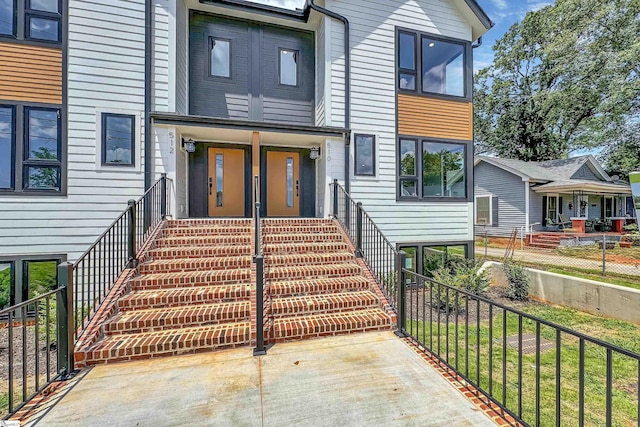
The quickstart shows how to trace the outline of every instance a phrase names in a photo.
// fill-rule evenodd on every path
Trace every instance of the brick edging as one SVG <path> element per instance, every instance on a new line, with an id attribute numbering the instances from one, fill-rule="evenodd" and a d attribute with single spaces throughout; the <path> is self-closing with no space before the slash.
<path id="1" fill-rule="evenodd" d="M 491 401 L 485 394 L 469 383 L 452 369 L 445 365 L 434 355 L 427 349 L 410 337 L 406 337 L 401 340 L 450 383 L 472 403 L 498 426 L 524 427 L 524 425 L 508 414 L 500 407 Z"/>

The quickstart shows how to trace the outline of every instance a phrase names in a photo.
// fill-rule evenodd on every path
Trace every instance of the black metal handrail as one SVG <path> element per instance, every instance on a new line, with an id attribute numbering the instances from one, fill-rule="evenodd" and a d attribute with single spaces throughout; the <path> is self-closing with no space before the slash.
<path id="1" fill-rule="evenodd" d="M 620 375 L 628 374 L 632 384 L 640 378 L 640 354 L 507 306 L 468 291 L 444 284 L 403 268 L 398 293 L 400 331 L 424 347 L 444 365 L 455 372 L 485 397 L 525 425 L 608 425 L 629 423 L 640 415 L 640 398 L 629 391 L 614 390 L 614 379 L 620 382 Z M 632 411 L 622 420 L 614 419 L 625 411 Z M 614 404 L 614 393 L 619 400 Z M 598 400 L 604 392 L 604 399 Z"/>
<path id="2" fill-rule="evenodd" d="M 58 329 L 60 316 L 60 310 L 64 309 L 61 299 L 65 297 L 65 289 L 58 288 L 0 311 L 0 323 L 5 324 L 0 326 L 0 331 L 6 327 L 7 339 L 7 356 L 8 367 L 6 383 L 7 387 L 6 402 L 0 403 L 0 419 L 6 419 L 21 408 L 27 402 L 62 375 L 58 368 L 59 364 L 60 347 L 58 338 L 65 333 Z M 32 360 L 33 368 L 28 365 Z M 19 336 L 14 336 L 17 329 Z M 51 354 L 55 349 L 56 355 Z M 19 360 L 16 364 L 16 355 Z"/>
<path id="3" fill-rule="evenodd" d="M 355 201 L 335 179 L 332 185 L 333 193 L 333 216 L 340 224 L 353 243 L 356 249 L 356 256 L 361 257 L 364 261 L 392 307 L 396 307 L 397 284 L 398 278 L 398 265 L 404 265 L 399 263 L 399 253 L 394 246 L 385 236 L 370 216 L 364 209 L 362 203 Z"/>
<path id="4" fill-rule="evenodd" d="M 260 184 L 258 176 L 254 176 L 254 201 L 255 205 L 254 216 L 254 261 L 256 265 L 256 346 L 254 349 L 254 356 L 261 356 L 266 354 L 266 349 L 264 343 L 264 301 L 265 297 L 264 286 L 264 258 L 262 254 L 261 227 L 261 216 L 260 211 L 261 207 L 259 186 Z"/>

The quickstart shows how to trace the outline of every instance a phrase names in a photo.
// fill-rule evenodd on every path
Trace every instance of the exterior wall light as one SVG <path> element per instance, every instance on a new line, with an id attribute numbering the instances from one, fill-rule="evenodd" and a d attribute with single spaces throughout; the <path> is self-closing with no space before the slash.
<path id="1" fill-rule="evenodd" d="M 183 140 L 183 147 L 187 153 L 193 153 L 196 151 L 196 147 L 195 142 L 193 139 L 190 138 L 186 140 Z"/>
<path id="2" fill-rule="evenodd" d="M 320 154 L 320 148 L 318 147 L 311 147 L 310 150 L 310 159 L 312 160 L 316 160 L 319 158 Z"/>

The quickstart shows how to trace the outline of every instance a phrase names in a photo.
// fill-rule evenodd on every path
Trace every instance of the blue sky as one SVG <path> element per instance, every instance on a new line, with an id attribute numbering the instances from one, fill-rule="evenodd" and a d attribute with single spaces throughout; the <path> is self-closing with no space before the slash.
<path id="1" fill-rule="evenodd" d="M 491 65 L 493 59 L 492 45 L 509 29 L 510 26 L 524 17 L 528 11 L 538 10 L 553 3 L 553 0 L 477 0 L 496 25 L 483 38 L 483 45 L 474 51 L 475 70 Z M 293 9 L 303 7 L 305 0 L 254 0 L 255 2 Z"/>

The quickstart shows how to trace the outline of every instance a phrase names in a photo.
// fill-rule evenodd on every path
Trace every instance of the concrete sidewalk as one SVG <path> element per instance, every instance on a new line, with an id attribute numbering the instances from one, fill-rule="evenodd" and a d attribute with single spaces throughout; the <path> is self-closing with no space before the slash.
<path id="1" fill-rule="evenodd" d="M 48 426 L 272 426 L 493 426 L 493 422 L 470 402 L 408 346 L 390 332 L 351 335 L 276 345 L 262 358 L 252 357 L 250 348 L 95 367 L 85 375 L 38 420 L 31 420 L 29 425 Z"/>

